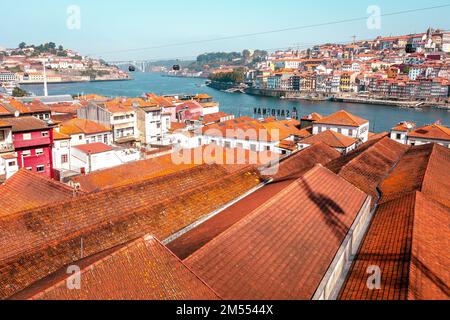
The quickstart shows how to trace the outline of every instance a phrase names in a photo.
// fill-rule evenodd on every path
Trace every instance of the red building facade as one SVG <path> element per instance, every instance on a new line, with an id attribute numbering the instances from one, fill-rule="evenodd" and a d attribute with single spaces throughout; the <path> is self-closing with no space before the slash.
<path id="1" fill-rule="evenodd" d="M 47 125 L 47 123 L 33 117 L 23 117 L 19 118 L 5 119 L 5 120 L 12 125 L 13 143 L 17 157 L 18 164 L 19 168 L 24 168 L 30 171 L 41 174 L 49 178 L 53 178 L 53 162 L 52 157 L 53 131 L 51 126 Z"/>

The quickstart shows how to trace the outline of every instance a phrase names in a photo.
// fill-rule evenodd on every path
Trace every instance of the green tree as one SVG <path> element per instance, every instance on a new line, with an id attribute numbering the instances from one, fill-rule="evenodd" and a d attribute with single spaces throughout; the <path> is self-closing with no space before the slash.
<path id="1" fill-rule="evenodd" d="M 23 97 L 28 96 L 28 92 L 18 87 L 16 87 L 14 88 L 12 93 L 13 97 Z"/>
<path id="2" fill-rule="evenodd" d="M 26 43 L 25 42 L 21 42 L 18 47 L 21 49 L 27 48 L 26 47 Z"/>

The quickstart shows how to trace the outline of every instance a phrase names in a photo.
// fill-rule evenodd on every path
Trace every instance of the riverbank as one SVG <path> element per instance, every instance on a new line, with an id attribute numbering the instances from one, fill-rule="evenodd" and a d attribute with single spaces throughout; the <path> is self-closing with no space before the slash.
<path id="1" fill-rule="evenodd" d="M 444 110 L 450 110 L 450 106 L 449 104 L 433 102 L 416 101 L 410 100 L 411 101 L 389 100 L 355 97 L 330 96 L 319 94 L 307 94 L 295 91 L 273 90 L 250 88 L 245 90 L 247 94 L 259 96 L 270 97 L 281 99 L 311 101 L 309 102 L 330 101 L 340 103 L 365 104 L 374 105 L 380 105 L 394 107 L 415 109 L 425 107 L 434 108 Z"/>
<path id="2" fill-rule="evenodd" d="M 84 80 L 70 81 L 71 80 L 65 81 L 51 81 L 47 82 L 48 85 L 53 84 L 69 84 L 86 83 L 105 82 L 127 81 L 131 81 L 135 79 L 132 78 L 128 78 L 124 79 L 106 79 L 92 80 L 86 81 L 88 80 Z M 45 82 L 41 82 L 37 81 L 39 82 L 20 82 L 17 84 L 22 85 L 43 85 L 44 83 Z"/>
<path id="3" fill-rule="evenodd" d="M 161 74 L 136 72 L 132 74 L 134 81 L 91 82 L 87 83 L 63 84 L 49 84 L 49 94 L 53 95 L 66 94 L 88 94 L 93 93 L 105 96 L 140 97 L 145 93 L 152 92 L 159 95 L 178 94 L 182 93 L 194 95 L 204 93 L 214 97 L 214 100 L 220 103 L 220 111 L 230 114 L 234 114 L 236 117 L 245 116 L 257 118 L 254 112 L 255 108 L 259 108 L 296 111 L 301 118 L 314 112 L 324 115 L 328 115 L 343 109 L 362 118 L 367 119 L 371 122 L 371 131 L 378 132 L 388 131 L 402 121 L 409 121 L 414 122 L 421 126 L 441 121 L 445 126 L 450 126 L 450 111 L 426 108 L 420 112 L 411 108 L 403 108 L 379 105 L 352 103 L 339 103 L 331 101 L 317 101 L 278 99 L 256 95 L 244 94 L 233 94 L 203 86 L 206 79 L 178 78 L 162 77 Z M 43 85 L 34 85 L 32 86 L 24 86 L 24 90 L 34 93 L 38 96 L 43 94 Z"/>

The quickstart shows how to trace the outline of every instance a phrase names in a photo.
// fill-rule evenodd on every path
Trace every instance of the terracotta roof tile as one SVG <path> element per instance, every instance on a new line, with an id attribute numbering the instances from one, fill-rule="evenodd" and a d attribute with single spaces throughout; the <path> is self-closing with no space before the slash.
<path id="1" fill-rule="evenodd" d="M 72 189 L 61 183 L 46 178 L 41 175 L 34 173 L 24 169 L 21 169 L 3 184 L 0 187 L 0 217 L 14 214 L 22 211 L 29 210 L 48 205 L 55 202 L 60 202 L 68 199 L 73 198 L 74 193 Z"/>
<path id="2" fill-rule="evenodd" d="M 94 134 L 108 132 L 112 129 L 104 126 L 92 121 L 84 119 L 75 118 L 65 122 L 60 125 L 60 132 L 67 135 L 82 134 Z"/>
<path id="3" fill-rule="evenodd" d="M 1 120 L 6 123 L 7 123 L 12 126 L 12 131 L 15 132 L 24 132 L 38 130 L 49 129 L 49 127 L 46 122 L 45 122 L 34 117 L 20 117 L 18 118 L 8 118 Z"/>
<path id="4" fill-rule="evenodd" d="M 408 136 L 414 138 L 421 138 L 426 139 L 441 140 L 450 141 L 450 128 L 445 127 L 440 125 L 435 124 L 433 125 L 427 126 L 419 128 L 409 133 Z"/>
<path id="5" fill-rule="evenodd" d="M 152 234 L 161 239 L 165 239 L 244 194 L 262 183 L 262 180 L 256 172 L 247 169 L 229 174 L 223 167 L 205 165 L 191 170 L 138 183 L 87 195 L 75 199 L 2 218 L 0 218 L 0 273 L 0 298 L 6 298 L 22 290 L 67 265 L 79 260 L 81 238 L 83 240 L 85 257 L 94 255 L 148 234 Z"/>
<path id="6" fill-rule="evenodd" d="M 104 257 L 102 255 L 97 259 L 83 267 L 81 273 L 82 284 L 80 290 L 68 290 L 67 285 L 68 276 L 65 268 L 60 272 L 64 277 L 57 277 L 48 285 L 28 289 L 23 293 L 13 297 L 14 299 L 49 300 L 215 300 L 219 299 L 216 293 L 191 271 L 159 241 L 153 237 L 145 237 L 132 242 L 118 249 Z"/>
<path id="7" fill-rule="evenodd" d="M 145 181 L 150 179 L 184 171 L 205 164 L 216 164 L 221 165 L 226 172 L 231 173 L 240 170 L 253 164 L 259 166 L 262 159 L 274 160 L 278 158 L 278 154 L 266 153 L 259 153 L 236 149 L 227 149 L 217 146 L 217 154 L 215 149 L 210 149 L 210 152 L 205 152 L 205 148 L 201 148 L 180 150 L 188 155 L 187 161 L 180 163 L 176 163 L 180 159 L 175 158 L 176 161 L 172 158 L 173 153 L 150 159 L 130 163 L 104 170 L 73 178 L 72 181 L 81 185 L 82 190 L 89 192 L 98 191 Z M 233 164 L 227 165 L 227 159 L 241 159 L 237 156 L 242 156 L 242 164 Z M 197 160 L 194 158 L 199 154 L 201 158 Z"/>
<path id="8" fill-rule="evenodd" d="M 197 250 L 216 237 L 228 229 L 265 203 L 269 199 L 276 195 L 313 168 L 315 165 L 320 164 L 324 165 L 330 161 L 340 156 L 340 153 L 324 144 L 316 144 L 289 157 L 281 161 L 277 170 L 277 174 L 265 177 L 268 179 L 274 179 L 273 182 L 257 190 L 238 202 L 227 208 L 222 212 L 176 240 L 167 246 L 181 258 L 185 259 Z"/>
<path id="9" fill-rule="evenodd" d="M 327 130 L 316 135 L 314 135 L 301 141 L 301 143 L 305 144 L 312 145 L 319 142 L 322 142 L 333 148 L 347 148 L 352 146 L 356 144 L 358 140 L 343 135 L 339 133 L 335 132 L 331 130 Z"/>
<path id="10" fill-rule="evenodd" d="M 96 154 L 108 152 L 113 151 L 113 148 L 103 143 L 93 143 L 89 144 L 79 145 L 72 147 L 81 151 L 86 154 Z"/>
<path id="11" fill-rule="evenodd" d="M 448 269 L 450 258 L 448 251 L 450 232 L 448 228 L 450 216 L 450 209 L 443 206 L 425 196 L 419 192 L 413 192 L 400 198 L 382 204 L 377 211 L 362 245 L 341 292 L 340 299 L 347 300 L 396 300 L 419 299 L 450 299 L 450 292 L 449 288 L 450 280 Z M 380 290 L 369 290 L 367 284 L 368 276 L 367 271 L 369 266 L 378 266 L 381 270 L 382 281 Z"/>
<path id="12" fill-rule="evenodd" d="M 303 177 L 278 194 L 241 221 L 184 261 L 223 298 L 232 300 L 311 299 L 337 252 L 349 229 L 361 208 L 367 196 L 352 185 L 321 166 L 317 166 Z"/>
<path id="13" fill-rule="evenodd" d="M 371 140 L 355 150 L 342 157 L 330 162 L 327 166 L 330 170 L 347 180 L 363 191 L 372 196 L 374 205 L 379 196 L 377 189 L 379 185 L 390 171 L 406 152 L 409 148 L 386 137 L 378 140 Z"/>
<path id="14" fill-rule="evenodd" d="M 449 207 L 450 207 L 450 169 L 450 149 L 441 146 L 436 144 L 429 144 L 427 145 L 411 147 L 392 172 L 386 178 L 380 186 L 380 189 L 383 195 L 382 201 L 389 201 L 411 192 L 416 191 L 420 191 L 429 197 Z"/>
<path id="15" fill-rule="evenodd" d="M 325 117 L 314 122 L 318 124 L 339 125 L 357 127 L 368 123 L 368 120 L 363 119 L 351 114 L 345 110 L 341 110 L 327 117 Z"/>

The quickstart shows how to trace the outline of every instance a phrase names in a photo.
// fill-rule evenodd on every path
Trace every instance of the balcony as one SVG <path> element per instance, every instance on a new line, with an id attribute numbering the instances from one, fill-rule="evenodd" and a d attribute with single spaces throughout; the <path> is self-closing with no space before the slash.
<path id="1" fill-rule="evenodd" d="M 13 144 L 5 143 L 1 143 L 0 141 L 0 153 L 2 153 L 11 152 L 15 150 Z"/>

